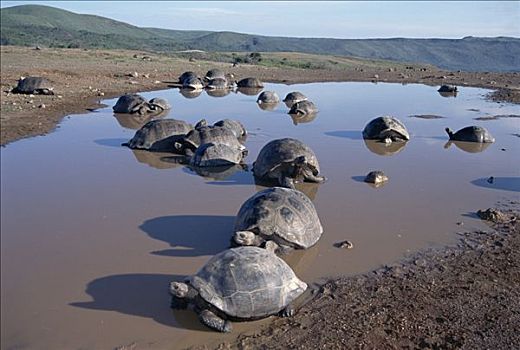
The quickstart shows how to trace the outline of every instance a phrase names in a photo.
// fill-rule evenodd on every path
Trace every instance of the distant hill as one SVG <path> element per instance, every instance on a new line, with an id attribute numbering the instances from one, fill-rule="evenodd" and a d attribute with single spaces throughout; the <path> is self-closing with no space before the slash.
<path id="1" fill-rule="evenodd" d="M 5 45 L 69 47 L 134 49 L 158 51 L 173 51 L 194 49 L 210 51 L 249 52 L 297 52 L 351 56 L 362 58 L 433 64 L 443 69 L 474 71 L 520 71 L 520 39 L 507 37 L 487 38 L 469 37 L 461 39 L 409 39 L 403 38 L 381 39 L 344 39 L 275 37 L 245 34 L 230 32 L 186 31 L 136 27 L 125 23 L 98 16 L 77 14 L 52 7 L 36 5 L 23 5 L 0 9 L 1 25 L 1 33 L 0 44 Z"/>

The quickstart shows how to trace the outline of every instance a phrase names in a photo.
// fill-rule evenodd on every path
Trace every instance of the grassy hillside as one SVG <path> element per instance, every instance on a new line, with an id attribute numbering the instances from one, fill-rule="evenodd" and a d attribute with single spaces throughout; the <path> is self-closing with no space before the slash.
<path id="1" fill-rule="evenodd" d="M 431 64 L 445 69 L 475 71 L 520 71 L 520 38 L 478 38 L 470 37 L 462 39 L 407 39 L 403 38 L 385 39 L 341 39 L 270 37 L 229 32 L 185 31 L 138 27 L 98 16 L 77 14 L 67 11 L 46 6 L 32 5 L 23 5 L 0 9 L 1 25 L 1 36 L 0 41 L 2 45 L 102 48 L 136 49 L 168 52 L 189 49 L 210 51 L 247 52 L 300 52 L 314 54 L 322 54 Z"/>

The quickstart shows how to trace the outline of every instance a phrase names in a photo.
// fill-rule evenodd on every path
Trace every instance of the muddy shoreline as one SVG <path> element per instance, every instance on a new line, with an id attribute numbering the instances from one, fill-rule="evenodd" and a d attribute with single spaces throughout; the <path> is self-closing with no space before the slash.
<path id="1" fill-rule="evenodd" d="M 497 90 L 488 97 L 498 102 L 520 103 L 520 73 L 491 73 L 451 72 L 440 70 L 424 65 L 410 65 L 396 64 L 394 68 L 357 65 L 339 70 L 307 69 L 268 67 L 246 64 L 235 67 L 227 63 L 195 61 L 135 51 L 119 50 L 43 49 L 39 50 L 23 47 L 1 46 L 1 127 L 0 144 L 4 145 L 23 138 L 46 134 L 55 129 L 63 117 L 71 114 L 84 113 L 92 109 L 99 108 L 101 99 L 118 97 L 124 93 L 167 89 L 169 82 L 175 81 L 182 72 L 189 70 L 202 74 L 213 67 L 219 67 L 240 77 L 255 76 L 266 82 L 290 84 L 317 82 L 381 82 L 410 84 L 417 83 L 435 86 L 447 83 L 465 86 L 487 88 Z M 9 92 L 16 84 L 20 76 L 39 75 L 47 78 L 53 83 L 56 96 L 18 95 Z"/>
<path id="2" fill-rule="evenodd" d="M 242 335 L 233 343 L 222 343 L 217 346 L 203 346 L 195 349 L 314 349 L 318 348 L 335 349 L 514 349 L 520 342 L 520 335 L 517 330 L 520 323 L 520 292 L 517 287 L 520 282 L 520 246 L 518 202 L 508 202 L 504 217 L 491 224 L 489 230 L 474 232 L 460 232 L 460 243 L 455 246 L 418 253 L 398 263 L 383 267 L 370 273 L 333 280 L 326 283 L 316 297 L 292 318 L 277 318 L 267 327 Z"/>

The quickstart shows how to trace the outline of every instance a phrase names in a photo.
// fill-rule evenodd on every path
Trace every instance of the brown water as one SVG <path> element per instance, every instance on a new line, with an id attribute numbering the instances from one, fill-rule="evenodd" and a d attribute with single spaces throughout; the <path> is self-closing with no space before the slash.
<path id="1" fill-rule="evenodd" d="M 1 150 L 1 282 L 2 349 L 109 349 L 124 345 L 146 348 L 176 349 L 195 344 L 220 342 L 267 321 L 237 324 L 232 335 L 221 335 L 203 328 L 191 311 L 173 311 L 169 309 L 168 283 L 194 273 L 213 255 L 228 246 L 235 214 L 246 199 L 261 188 L 254 184 L 252 173 L 240 170 L 234 173 L 215 175 L 215 179 L 202 178 L 189 169 L 161 159 L 166 155 L 130 150 L 118 145 L 131 138 L 141 121 L 115 118 L 110 110 L 116 100 L 107 100 L 109 107 L 82 117 L 72 116 L 54 133 L 13 143 Z M 176 89 L 142 94 L 147 97 L 166 97 L 174 107 L 168 116 L 194 122 L 204 117 L 213 122 L 223 118 L 240 119 L 251 133 L 246 145 L 249 150 L 248 163 L 252 163 L 263 145 L 274 138 L 295 137 L 307 143 L 316 153 L 327 182 L 302 188 L 314 201 L 324 228 L 324 235 L 316 246 L 305 252 L 297 252 L 285 257 L 299 276 L 309 282 L 366 271 L 394 261 L 414 251 L 453 242 L 457 231 L 486 228 L 473 214 L 476 210 L 489 207 L 498 201 L 518 200 L 520 192 L 519 139 L 512 134 L 520 132 L 520 120 L 516 118 L 478 121 L 472 118 L 489 115 L 519 114 L 518 106 L 486 102 L 482 99 L 485 89 L 462 88 L 456 98 L 443 98 L 431 87 L 416 85 L 353 83 L 329 83 L 286 86 L 270 84 L 267 89 L 275 91 L 283 98 L 288 91 L 301 90 L 316 103 L 321 111 L 314 120 L 294 125 L 283 102 L 273 110 L 261 110 L 255 103 L 256 97 L 233 93 L 219 99 L 202 93 L 198 98 L 186 99 Z M 400 118 L 408 127 L 412 140 L 401 149 L 362 141 L 361 130 L 374 117 L 388 114 Z M 466 144 L 453 144 L 446 149 L 445 126 L 455 129 L 472 124 L 485 126 L 498 141 L 483 150 Z M 383 169 L 390 179 L 384 187 L 374 188 L 360 181 L 370 170 Z M 354 242 L 354 250 L 335 249 L 334 243 L 346 239 Z M 440 115 L 443 119 L 412 119 L 411 115 Z M 496 179 L 492 185 L 485 181 L 491 175 Z"/>

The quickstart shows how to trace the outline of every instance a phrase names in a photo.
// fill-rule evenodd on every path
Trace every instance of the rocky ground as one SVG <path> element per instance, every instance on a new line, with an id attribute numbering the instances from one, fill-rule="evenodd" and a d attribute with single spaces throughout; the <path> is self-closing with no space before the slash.
<path id="1" fill-rule="evenodd" d="M 82 113 L 89 109 L 99 107 L 100 99 L 117 97 L 124 93 L 155 90 L 168 88 L 168 83 L 175 81 L 182 72 L 190 70 L 203 74 L 211 68 L 220 67 L 240 78 L 251 76 L 257 77 L 266 82 L 274 82 L 290 84 L 297 83 L 335 81 L 368 81 L 379 82 L 420 83 L 431 85 L 451 84 L 499 89 L 490 98 L 500 101 L 520 102 L 520 73 L 484 73 L 450 72 L 438 70 L 430 66 L 396 64 L 393 68 L 386 64 L 381 66 L 365 65 L 360 61 L 343 69 L 328 70 L 324 69 L 307 69 L 270 67 L 242 64 L 236 67 L 228 63 L 198 61 L 192 62 L 186 59 L 135 51 L 115 50 L 56 49 L 48 48 L 37 49 L 24 47 L 1 46 L 1 132 L 0 137 L 1 145 L 26 137 L 44 134 L 53 130 L 64 116 L 75 113 Z M 53 84 L 55 96 L 21 95 L 10 93 L 20 76 L 44 76 Z"/>

